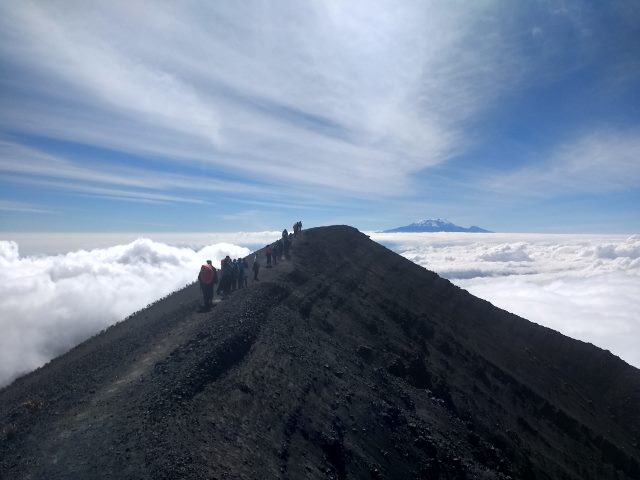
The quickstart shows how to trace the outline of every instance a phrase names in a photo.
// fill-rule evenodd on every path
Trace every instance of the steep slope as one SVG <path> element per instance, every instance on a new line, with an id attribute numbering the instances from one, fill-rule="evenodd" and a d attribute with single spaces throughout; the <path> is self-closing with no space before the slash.
<path id="1" fill-rule="evenodd" d="M 368 239 L 351 227 L 336 226 L 308 230 L 294 243 L 293 258 L 261 272 L 261 280 L 233 294 L 208 313 L 198 313 L 199 293 L 195 285 L 180 291 L 84 343 L 0 392 L 0 478 L 292 478 L 565 478 L 569 479 L 640 478 L 640 372 L 607 352 L 529 322 L 492 306 Z"/>

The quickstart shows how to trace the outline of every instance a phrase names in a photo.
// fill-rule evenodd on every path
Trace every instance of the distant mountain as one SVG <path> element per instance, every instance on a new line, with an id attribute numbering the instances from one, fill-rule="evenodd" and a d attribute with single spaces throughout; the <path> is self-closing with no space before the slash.
<path id="1" fill-rule="evenodd" d="M 480 228 L 481 227 L 473 226 L 467 228 L 456 225 L 445 219 L 428 219 L 419 221 L 406 226 L 398 227 L 393 229 L 385 230 L 384 233 L 405 232 L 459 232 L 482 233 L 492 233 L 491 231 Z"/>

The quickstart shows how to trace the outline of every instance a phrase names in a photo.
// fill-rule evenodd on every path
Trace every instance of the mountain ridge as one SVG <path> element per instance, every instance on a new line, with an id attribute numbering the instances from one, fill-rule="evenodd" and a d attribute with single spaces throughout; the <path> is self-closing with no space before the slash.
<path id="1" fill-rule="evenodd" d="M 455 224 L 446 219 L 436 218 L 438 219 L 426 219 L 415 222 L 405 226 L 384 230 L 383 233 L 417 232 L 458 232 L 481 233 L 494 233 L 490 231 L 476 226 L 466 227 L 462 227 Z"/>
<path id="2" fill-rule="evenodd" d="M 261 280 L 231 295 L 208 313 L 198 313 L 199 294 L 197 285 L 188 286 L 82 344 L 0 391 L 0 473 L 2 478 L 297 478 L 524 478 L 638 478 L 640 474 L 638 445 L 640 426 L 640 372 L 605 350 L 564 336 L 499 309 L 374 242 L 350 226 L 313 228 L 294 241 L 292 258 L 261 272 Z"/>

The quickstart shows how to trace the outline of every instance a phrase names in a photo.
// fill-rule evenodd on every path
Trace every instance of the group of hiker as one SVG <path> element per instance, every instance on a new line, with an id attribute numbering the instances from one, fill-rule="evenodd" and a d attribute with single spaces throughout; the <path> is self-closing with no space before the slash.
<path id="1" fill-rule="evenodd" d="M 213 306 L 214 291 L 224 297 L 234 290 L 248 287 L 248 277 L 249 265 L 246 258 L 232 259 L 227 255 L 221 262 L 219 271 L 214 267 L 211 260 L 207 260 L 201 267 L 198 279 L 203 297 L 204 309 L 209 310 Z M 271 268 L 284 258 L 289 260 L 292 239 L 300 235 L 302 228 L 302 222 L 298 221 L 293 226 L 293 231 L 292 235 L 285 228 L 282 233 L 282 237 L 272 244 L 265 245 L 266 267 Z M 253 281 L 259 281 L 260 262 L 256 253 L 253 257 L 251 269 L 253 273 Z"/>

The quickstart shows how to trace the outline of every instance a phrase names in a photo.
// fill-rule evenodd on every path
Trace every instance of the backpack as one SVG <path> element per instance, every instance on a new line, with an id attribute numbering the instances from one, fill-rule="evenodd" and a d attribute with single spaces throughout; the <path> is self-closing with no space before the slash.
<path id="1" fill-rule="evenodd" d="M 214 275 L 214 271 L 212 266 L 211 266 L 207 264 L 206 265 L 202 265 L 201 268 L 199 278 L 201 282 L 205 284 L 209 284 L 213 282 Z"/>

